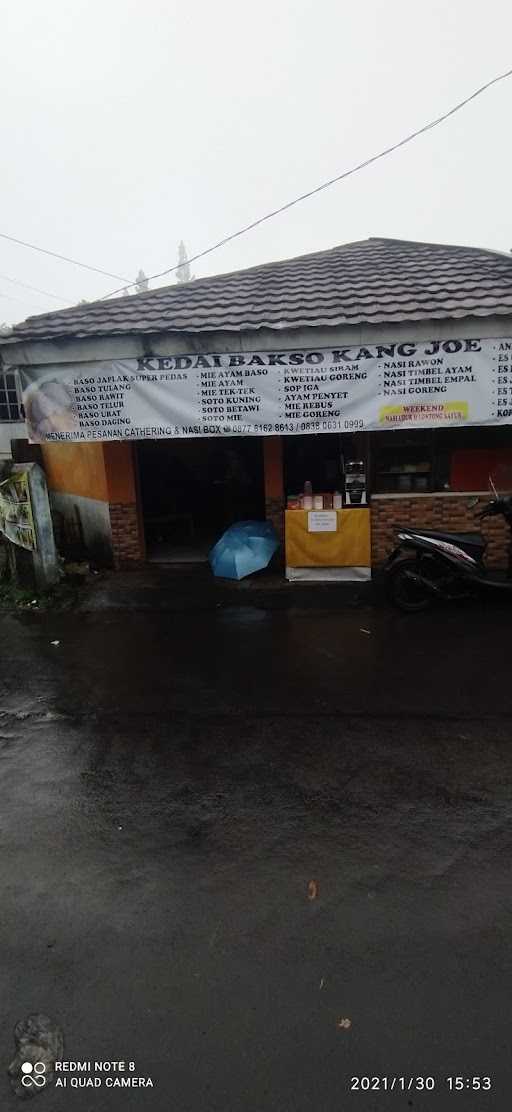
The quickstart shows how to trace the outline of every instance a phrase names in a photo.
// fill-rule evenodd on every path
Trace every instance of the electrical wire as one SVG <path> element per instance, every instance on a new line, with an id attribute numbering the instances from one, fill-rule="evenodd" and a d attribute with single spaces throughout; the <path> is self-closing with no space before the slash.
<path id="1" fill-rule="evenodd" d="M 300 203 L 389 155 L 418 137 L 438 126 L 494 85 L 504 80 L 512 75 L 512 69 L 493 78 L 440 116 L 385 149 L 279 207 L 222 239 L 210 247 L 191 257 L 187 262 L 191 264 L 203 258 L 262 224 Z M 152 281 L 177 271 L 182 264 L 178 264 L 150 276 L 147 280 Z M 134 282 L 110 292 L 98 300 L 105 300 L 130 289 L 137 284 Z"/>
<path id="2" fill-rule="evenodd" d="M 5 233 L 0 233 L 0 238 L 25 247 L 60 260 L 104 276 L 128 282 L 127 277 L 112 273 L 91 265 L 83 263 L 77 260 L 19 239 Z M 124 287 L 129 289 L 129 286 Z"/>
<path id="3" fill-rule="evenodd" d="M 67 298 L 33 286 L 12 278 L 4 274 L 0 274 L 0 279 L 30 291 L 35 292 L 49 298 L 62 302 L 66 302 L 69 304 L 74 304 L 74 302 Z"/>
<path id="4" fill-rule="evenodd" d="M 41 306 L 28 300 L 20 298 L 0 292 L 0 298 L 35 308 L 37 308 L 41 313 Z"/>

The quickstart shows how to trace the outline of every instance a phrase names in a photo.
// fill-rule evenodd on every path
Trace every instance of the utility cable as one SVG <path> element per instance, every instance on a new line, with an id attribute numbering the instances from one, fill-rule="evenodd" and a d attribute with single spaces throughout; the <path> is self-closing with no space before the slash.
<path id="1" fill-rule="evenodd" d="M 191 257 L 187 262 L 191 264 L 203 258 L 262 224 L 296 205 L 354 174 L 385 157 L 441 124 L 491 87 L 512 75 L 512 68 L 484 84 L 463 100 L 438 117 L 394 144 L 310 190 L 227 236 L 210 247 Z M 149 276 L 147 280 L 152 281 L 177 271 L 183 264 L 179 263 L 158 273 Z M 126 291 L 137 284 L 134 282 L 115 290 L 99 299 L 104 300 Z"/>
<path id="2" fill-rule="evenodd" d="M 125 281 L 129 281 L 125 277 L 79 261 L 50 250 L 19 239 L 5 233 L 0 233 L 0 238 L 25 247 L 60 260 L 102 275 L 108 277 Z M 132 286 L 137 283 L 131 283 Z M 123 288 L 130 288 L 128 286 Z"/>
<path id="3" fill-rule="evenodd" d="M 75 303 L 68 298 L 67 298 L 33 286 L 12 278 L 4 274 L 0 274 L 0 279 L 30 291 L 35 292 L 49 298 L 62 302 L 66 302 L 71 305 Z"/>
<path id="4" fill-rule="evenodd" d="M 8 295 L 0 291 L 0 298 L 35 308 L 37 308 L 41 313 L 41 306 L 37 304 L 32 302 L 12 295 Z"/>

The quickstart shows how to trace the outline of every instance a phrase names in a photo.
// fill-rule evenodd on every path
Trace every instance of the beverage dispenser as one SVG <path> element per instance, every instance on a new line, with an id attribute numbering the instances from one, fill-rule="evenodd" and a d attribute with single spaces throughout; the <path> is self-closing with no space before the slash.
<path id="1" fill-rule="evenodd" d="M 360 460 L 348 460 L 345 466 L 345 503 L 347 506 L 366 505 L 366 474 L 364 461 Z"/>

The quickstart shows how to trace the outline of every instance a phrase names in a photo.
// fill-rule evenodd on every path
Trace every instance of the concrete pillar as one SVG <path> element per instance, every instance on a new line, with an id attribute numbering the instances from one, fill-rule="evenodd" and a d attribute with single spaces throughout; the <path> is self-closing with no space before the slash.
<path id="1" fill-rule="evenodd" d="M 104 459 L 112 537 L 112 553 L 115 567 L 134 567 L 145 559 L 145 543 L 142 511 L 137 472 L 136 449 L 135 444 L 124 442 L 105 442 L 103 446 Z"/>

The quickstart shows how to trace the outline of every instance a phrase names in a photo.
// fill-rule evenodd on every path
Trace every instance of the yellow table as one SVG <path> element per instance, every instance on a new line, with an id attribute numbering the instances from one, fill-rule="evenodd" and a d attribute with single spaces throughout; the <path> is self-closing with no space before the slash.
<path id="1" fill-rule="evenodd" d="M 334 532 L 308 532 L 309 511 L 297 510 L 286 510 L 285 515 L 285 535 L 286 565 L 291 568 L 324 567 L 371 567 L 370 520 L 370 511 L 368 507 L 349 507 L 334 511 L 338 526 Z"/>

